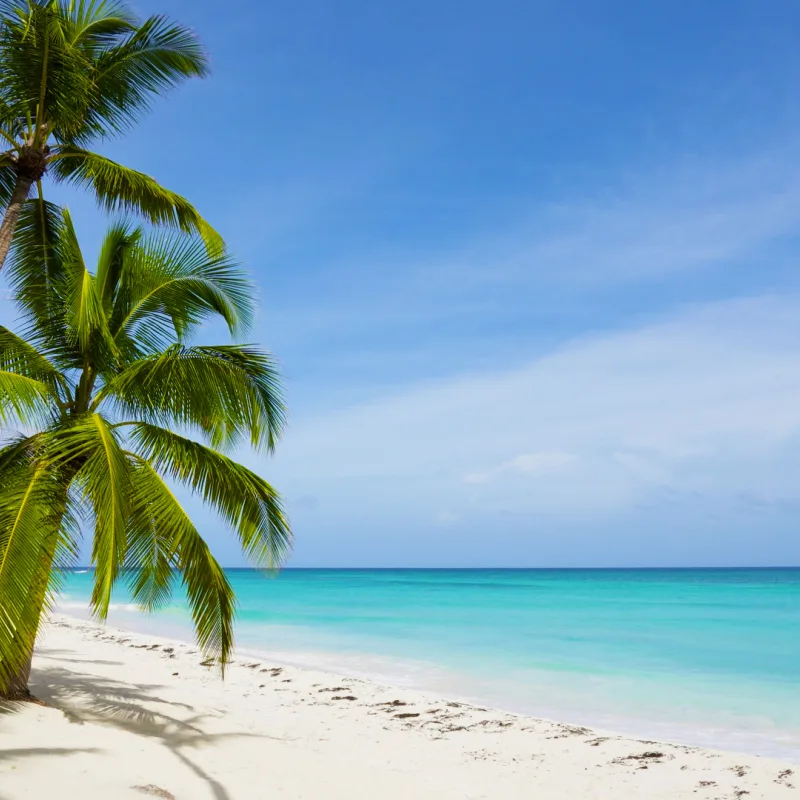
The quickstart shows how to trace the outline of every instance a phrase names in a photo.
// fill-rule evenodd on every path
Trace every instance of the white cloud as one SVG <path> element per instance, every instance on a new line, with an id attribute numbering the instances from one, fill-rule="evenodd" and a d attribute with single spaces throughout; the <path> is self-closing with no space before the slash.
<path id="1" fill-rule="evenodd" d="M 484 235 L 466 244 L 461 253 L 438 264 L 425 264 L 425 280 L 435 268 L 463 283 L 470 276 L 489 283 L 501 282 L 558 284 L 578 279 L 588 285 L 622 282 L 640 282 L 668 274 L 678 274 L 752 255 L 764 244 L 796 231 L 800 186 L 797 143 L 788 141 L 742 159 L 679 159 L 659 169 L 642 169 L 625 176 L 617 175 L 588 189 L 583 185 L 580 197 L 542 200 L 528 216 L 518 220 L 513 229 Z"/>
<path id="2" fill-rule="evenodd" d="M 348 250 L 326 260 L 335 277 L 320 295 L 297 294 L 296 304 L 282 302 L 268 312 L 269 340 L 286 336 L 289 347 L 301 350 L 303 365 L 319 358 L 330 364 L 329 349 L 341 344 L 336 364 L 369 363 L 374 370 L 387 361 L 382 342 L 406 341 L 413 356 L 420 360 L 428 350 L 435 361 L 455 352 L 463 358 L 464 338 L 470 336 L 481 349 L 487 334 L 509 333 L 503 322 L 509 318 L 551 321 L 564 308 L 565 318 L 590 303 L 599 312 L 618 314 L 617 299 L 633 286 L 658 285 L 704 274 L 720 276 L 748 262 L 753 285 L 763 273 L 767 285 L 776 286 L 768 275 L 794 261 L 794 253 L 780 245 L 796 232 L 800 190 L 800 142 L 780 142 L 744 158 L 677 159 L 664 167 L 643 166 L 626 174 L 583 175 L 580 185 L 544 196 L 533 191 L 528 206 L 511 209 L 501 224 L 466 226 L 460 235 L 444 237 L 441 243 L 419 243 L 411 237 L 388 248 L 382 240 L 360 253 Z M 641 310 L 663 306 L 659 294 L 642 299 Z M 516 350 L 520 339 L 516 326 L 505 342 Z M 423 336 L 437 324 L 435 336 Z M 453 327 L 440 327 L 444 319 Z"/>
<path id="3" fill-rule="evenodd" d="M 507 473 L 528 475 L 535 476 L 560 471 L 573 464 L 577 461 L 577 457 L 571 453 L 553 452 L 536 452 L 521 454 L 486 471 L 469 473 L 464 476 L 464 483 L 481 484 L 496 479 Z"/>
<path id="4" fill-rule="evenodd" d="M 432 516 L 442 507 L 546 512 L 564 515 L 624 510 L 662 489 L 726 498 L 743 494 L 791 499 L 800 495 L 796 477 L 800 463 L 794 440 L 800 432 L 800 296 L 731 301 L 692 308 L 661 322 L 637 329 L 587 336 L 512 370 L 455 376 L 446 380 L 407 388 L 373 402 L 295 421 L 278 458 L 278 472 L 307 492 L 322 496 L 326 507 L 359 503 L 366 493 L 372 506 L 388 510 L 430 503 Z"/>

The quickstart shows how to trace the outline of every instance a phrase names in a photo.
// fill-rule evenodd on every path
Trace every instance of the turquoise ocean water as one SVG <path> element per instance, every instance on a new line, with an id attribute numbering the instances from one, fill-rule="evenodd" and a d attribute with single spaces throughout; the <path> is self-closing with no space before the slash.
<path id="1" fill-rule="evenodd" d="M 237 639 L 240 650 L 269 656 L 289 663 L 333 670 L 469 699 L 513 711 L 650 737 L 800 760 L 800 569 L 592 570 L 286 570 L 275 578 L 250 570 L 229 570 L 240 604 Z M 110 621 L 120 627 L 190 638 L 189 615 L 178 592 L 172 605 L 148 618 L 135 611 L 125 590 L 119 590 Z M 63 612 L 85 616 L 92 575 L 85 572 L 69 576 L 60 604 Z"/>

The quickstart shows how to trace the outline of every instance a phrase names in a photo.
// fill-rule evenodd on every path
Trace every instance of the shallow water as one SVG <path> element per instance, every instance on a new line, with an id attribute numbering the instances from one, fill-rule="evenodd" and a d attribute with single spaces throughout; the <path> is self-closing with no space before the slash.
<path id="1" fill-rule="evenodd" d="M 273 578 L 247 569 L 228 571 L 240 603 L 238 647 L 293 663 L 345 672 L 464 697 L 510 710 L 644 736 L 800 760 L 800 569 L 690 570 L 288 570 Z M 179 592 L 170 606 L 148 619 L 137 613 L 123 588 L 116 597 L 111 622 L 123 627 L 188 636 L 189 615 Z M 61 603 L 63 612 L 84 615 L 92 578 L 92 572 L 68 576 Z"/>

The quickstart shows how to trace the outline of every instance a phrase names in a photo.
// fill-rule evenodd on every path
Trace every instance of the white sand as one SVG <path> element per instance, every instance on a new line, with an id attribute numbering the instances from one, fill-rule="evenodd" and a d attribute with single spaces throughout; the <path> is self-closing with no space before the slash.
<path id="1" fill-rule="evenodd" d="M 637 740 L 450 702 L 423 693 L 238 657 L 223 685 L 192 646 L 97 627 L 90 623 L 58 616 L 46 629 L 35 662 L 32 689 L 48 705 L 20 704 L 0 714 L 0 800 L 79 798 L 90 800 L 157 797 L 184 800 L 289 800 L 466 800 L 533 797 L 537 800 L 663 798 L 731 799 L 800 798 L 800 768 L 774 760 Z"/>

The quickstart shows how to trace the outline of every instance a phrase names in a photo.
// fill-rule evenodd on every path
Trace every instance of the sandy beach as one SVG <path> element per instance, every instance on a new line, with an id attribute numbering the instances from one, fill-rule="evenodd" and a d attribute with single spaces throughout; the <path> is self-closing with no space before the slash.
<path id="1" fill-rule="evenodd" d="M 359 798 L 469 800 L 512 798 L 693 798 L 714 800 L 800 797 L 800 767 L 776 760 L 627 738 L 571 725 L 525 717 L 449 701 L 424 693 L 238 656 L 223 684 L 192 645 L 104 628 L 60 615 L 47 625 L 36 656 L 31 687 L 43 705 L 28 703 L 4 708 L 0 718 L 0 800 L 62 797 L 89 800 L 150 797 L 201 800 Z"/>

